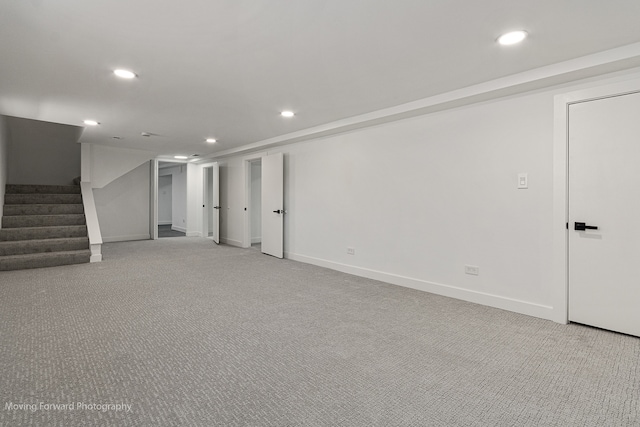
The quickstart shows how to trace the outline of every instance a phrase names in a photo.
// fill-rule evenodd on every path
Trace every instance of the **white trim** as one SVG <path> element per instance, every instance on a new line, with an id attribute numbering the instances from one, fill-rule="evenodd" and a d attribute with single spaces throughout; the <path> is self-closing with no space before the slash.
<path id="1" fill-rule="evenodd" d="M 261 243 L 262 240 L 261 237 L 254 237 L 252 238 L 251 239 L 251 244 L 260 243 Z"/>
<path id="2" fill-rule="evenodd" d="M 640 42 L 621 47 L 530 70 L 411 102 L 348 118 L 226 150 L 211 154 L 207 160 L 233 156 L 327 136 L 407 118 L 463 106 L 539 89 L 640 66 Z"/>
<path id="3" fill-rule="evenodd" d="M 172 225 L 172 221 L 158 221 L 158 225 Z"/>
<path id="4" fill-rule="evenodd" d="M 91 253 L 90 260 L 91 263 L 102 261 L 101 246 L 103 242 L 96 209 L 95 204 L 93 189 L 90 182 L 81 182 L 80 184 L 85 220 Z M 88 148 L 84 151 L 87 152 Z"/>
<path id="5" fill-rule="evenodd" d="M 121 242 L 126 241 L 145 240 L 149 240 L 151 235 L 147 234 L 136 234 L 134 235 L 125 235 L 117 236 L 103 237 L 103 241 L 106 243 L 111 242 Z"/>
<path id="6" fill-rule="evenodd" d="M 222 237 L 220 237 L 220 243 L 225 244 L 232 246 L 243 248 L 243 242 L 238 240 L 230 239 Z"/>
<path id="7" fill-rule="evenodd" d="M 172 224 L 171 230 L 176 231 L 178 231 L 186 234 L 187 230 L 186 227 L 173 226 Z"/>
<path id="8" fill-rule="evenodd" d="M 566 226 L 568 219 L 568 124 L 569 117 L 568 111 L 571 104 L 627 94 L 640 91 L 640 78 L 628 81 L 575 91 L 555 96 L 554 101 L 554 134 L 553 149 L 554 157 L 553 172 L 553 238 L 552 242 L 553 264 L 552 278 L 553 282 L 553 315 L 551 319 L 559 323 L 568 323 L 568 232 Z"/>
<path id="9" fill-rule="evenodd" d="M 158 227 L 159 223 L 158 216 L 159 211 L 158 206 L 158 186 L 159 182 L 158 167 L 159 162 L 155 159 L 150 159 L 150 188 L 149 221 L 149 228 L 150 238 L 154 240 L 158 239 Z"/>
<path id="10" fill-rule="evenodd" d="M 186 237 L 203 237 L 203 236 L 202 232 L 198 231 L 193 231 L 185 233 L 186 235 Z"/>
<path id="11" fill-rule="evenodd" d="M 426 281 L 418 279 L 339 263 L 303 255 L 286 252 L 285 258 L 331 269 L 358 276 L 381 281 L 391 284 L 405 287 L 488 306 L 549 320 L 553 320 L 553 307 L 496 295 L 464 289 L 449 285 Z"/>
<path id="12" fill-rule="evenodd" d="M 90 247 L 91 254 L 90 259 L 90 263 L 99 262 L 103 261 L 102 260 L 101 248 L 101 244 L 97 244 L 93 245 L 93 243 Z"/>

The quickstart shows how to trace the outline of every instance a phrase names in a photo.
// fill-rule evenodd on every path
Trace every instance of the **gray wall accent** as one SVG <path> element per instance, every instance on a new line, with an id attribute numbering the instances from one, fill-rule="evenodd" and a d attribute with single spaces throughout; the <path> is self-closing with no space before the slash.
<path id="1" fill-rule="evenodd" d="M 9 138 L 10 136 L 5 116 L 0 115 L 0 218 L 2 218 L 3 212 L 5 188 L 7 181 L 8 154 Z M 0 220 L 0 229 L 2 226 Z"/>
<path id="2" fill-rule="evenodd" d="M 149 213 L 150 163 L 146 162 L 102 188 L 94 188 L 94 194 L 101 232 L 105 242 L 149 239 Z"/>
<path id="3" fill-rule="evenodd" d="M 9 145 L 7 182 L 11 184 L 36 184 L 69 185 L 73 184 L 73 179 L 81 175 L 81 146 L 77 142 L 84 128 L 80 127 L 7 116 L 6 122 L 11 134 L 11 141 Z"/>

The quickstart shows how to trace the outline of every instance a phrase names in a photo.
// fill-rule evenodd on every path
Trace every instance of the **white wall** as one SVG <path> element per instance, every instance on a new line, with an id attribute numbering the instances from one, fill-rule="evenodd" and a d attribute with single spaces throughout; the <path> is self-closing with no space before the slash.
<path id="1" fill-rule="evenodd" d="M 146 162 L 131 171 L 121 176 L 102 188 L 93 189 L 100 228 L 104 242 L 139 240 L 149 239 L 149 199 L 150 177 L 150 163 Z"/>
<path id="2" fill-rule="evenodd" d="M 403 120 L 279 148 L 285 155 L 285 248 L 287 257 L 397 284 L 549 319 L 553 319 L 554 302 L 552 285 L 553 193 L 553 96 L 580 87 L 607 83 L 605 78 L 594 81 L 538 91 Z M 242 212 L 235 208 L 237 194 L 244 194 L 241 156 L 224 160 L 221 176 L 221 193 L 228 208 L 221 229 L 223 240 L 242 241 Z M 524 172 L 529 174 L 529 190 L 517 189 L 517 175 Z M 466 264 L 479 266 L 480 274 L 474 277 L 463 272 Z M 347 255 L 347 247 L 355 248 L 355 255 Z"/>
<path id="3" fill-rule="evenodd" d="M 158 224 L 161 225 L 172 224 L 172 175 L 158 176 Z"/>
<path id="4" fill-rule="evenodd" d="M 34 184 L 71 185 L 74 179 L 81 174 L 80 146 L 77 142 L 84 128 L 80 127 L 13 117 L 5 117 L 6 124 L 9 128 L 11 133 L 11 143 L 8 147 L 8 167 L 7 182 L 13 184 Z"/>
<path id="5" fill-rule="evenodd" d="M 261 161 L 255 161 L 251 163 L 251 196 L 249 208 L 251 236 L 251 243 L 256 243 L 261 242 L 261 188 L 262 181 L 261 178 Z"/>
<path id="6" fill-rule="evenodd" d="M 141 150 L 128 149 L 117 147 L 89 144 L 81 144 L 86 146 L 85 155 L 82 162 L 89 162 L 89 165 L 83 165 L 85 173 L 88 168 L 88 174 L 93 188 L 101 188 L 107 185 L 111 182 L 152 159 L 157 155 L 152 152 Z"/>
<path id="7" fill-rule="evenodd" d="M 0 217 L 2 219 L 4 202 L 5 188 L 7 182 L 8 152 L 9 140 L 10 136 L 5 116 L 0 115 Z M 1 220 L 0 222 L 0 228 L 2 227 Z"/>

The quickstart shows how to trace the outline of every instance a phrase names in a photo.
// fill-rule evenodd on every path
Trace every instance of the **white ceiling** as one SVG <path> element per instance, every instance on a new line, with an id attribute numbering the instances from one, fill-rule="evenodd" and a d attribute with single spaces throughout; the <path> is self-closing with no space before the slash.
<path id="1" fill-rule="evenodd" d="M 562 61 L 626 45 L 640 41 L 640 0 L 178 0 L 0 0 L 0 114 L 81 126 L 83 119 L 96 119 L 101 126 L 85 129 L 80 142 L 150 150 L 162 155 L 195 154 L 206 155 L 431 96 Z M 501 47 L 494 42 L 498 35 L 512 29 L 526 29 L 531 36 L 518 47 Z M 133 70 L 140 77 L 130 81 L 118 79 L 111 70 L 121 67 Z M 297 112 L 293 119 L 283 119 L 278 113 L 285 108 Z M 203 140 L 213 136 L 220 141 L 212 146 Z M 158 136 L 142 137 L 144 131 Z"/>

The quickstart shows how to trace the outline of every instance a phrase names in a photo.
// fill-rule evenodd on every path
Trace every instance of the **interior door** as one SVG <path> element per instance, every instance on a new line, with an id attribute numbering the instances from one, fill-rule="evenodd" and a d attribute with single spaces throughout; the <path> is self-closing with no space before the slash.
<path id="1" fill-rule="evenodd" d="M 262 213 L 261 217 L 262 225 L 262 239 L 261 248 L 263 253 L 279 258 L 283 258 L 283 225 L 284 211 L 283 188 L 284 171 L 283 164 L 283 153 L 276 153 L 278 154 L 269 155 L 262 158 L 262 188 L 261 192 L 262 204 Z"/>
<path id="2" fill-rule="evenodd" d="M 218 245 L 220 242 L 220 237 L 219 222 L 220 212 L 219 181 L 219 164 L 215 162 L 211 168 L 210 190 L 211 206 L 212 206 L 210 220 L 210 227 L 209 228 L 211 232 L 213 241 Z"/>
<path id="3" fill-rule="evenodd" d="M 212 166 L 203 168 L 203 189 L 204 187 L 203 204 L 204 211 L 203 220 L 203 230 L 204 236 L 212 239 L 215 243 L 219 244 L 219 214 L 220 210 L 219 201 L 219 168 L 217 162 Z"/>
<path id="4" fill-rule="evenodd" d="M 569 221 L 568 225 L 569 305 L 569 320 L 640 337 L 640 281 L 636 266 L 640 260 L 640 194 L 640 92 L 573 104 L 569 108 Z"/>

